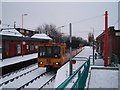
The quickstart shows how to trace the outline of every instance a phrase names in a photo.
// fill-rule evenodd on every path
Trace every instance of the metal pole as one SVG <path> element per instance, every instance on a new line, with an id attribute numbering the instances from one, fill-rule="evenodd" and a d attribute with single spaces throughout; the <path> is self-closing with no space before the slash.
<path id="1" fill-rule="evenodd" d="M 93 66 L 94 64 L 94 38 L 93 40 Z"/>
<path id="2" fill-rule="evenodd" d="M 70 70 L 69 76 L 73 75 L 72 74 L 72 70 L 73 72 L 72 67 L 72 27 L 71 23 L 69 24 L 70 30 L 70 61 L 69 65 L 70 63 L 69 68 L 69 72 Z"/>
<path id="3" fill-rule="evenodd" d="M 93 66 L 94 64 L 94 27 L 93 29 Z"/>
<path id="4" fill-rule="evenodd" d="M 104 38 L 104 66 L 107 66 L 108 64 L 108 13 L 109 12 L 105 11 L 105 25 Z"/>
<path id="5" fill-rule="evenodd" d="M 22 30 L 23 28 L 23 13 L 22 15 Z"/>
<path id="6" fill-rule="evenodd" d="M 16 28 L 16 21 L 14 21 L 14 28 Z"/>
<path id="7" fill-rule="evenodd" d="M 22 30 L 23 28 L 23 17 L 29 15 L 27 14 L 22 14 Z"/>
<path id="8" fill-rule="evenodd" d="M 22 37 L 22 48 L 21 46 L 22 52 L 21 53 L 23 57 L 24 51 L 23 53 L 24 48 L 23 43 L 23 35 Z M 27 16 L 29 14 L 22 14 L 22 31 L 23 29 L 23 16 Z"/>

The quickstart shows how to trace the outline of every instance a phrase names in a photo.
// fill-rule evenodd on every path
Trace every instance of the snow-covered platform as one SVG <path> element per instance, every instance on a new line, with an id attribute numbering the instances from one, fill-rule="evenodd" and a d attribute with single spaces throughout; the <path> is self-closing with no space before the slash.
<path id="1" fill-rule="evenodd" d="M 115 90 L 113 89 L 118 89 L 119 75 L 118 77 L 120 70 L 119 72 L 119 68 L 117 67 L 105 67 L 104 65 L 104 61 L 101 57 L 101 59 L 96 59 L 94 65 L 91 65 L 90 74 L 88 78 L 89 78 L 88 85 L 87 85 L 89 89 L 87 90 L 90 90 L 94 88 L 98 89 L 99 87 L 99 89 L 102 88 L 100 89 L 110 88 L 110 90 L 112 89 Z"/>
<path id="2" fill-rule="evenodd" d="M 109 88 L 113 89 L 113 90 L 118 88 L 118 79 L 119 81 L 118 76 L 119 69 L 114 67 L 91 67 L 91 73 L 89 78 L 90 78 L 88 87 L 89 89 L 92 88 L 101 88 L 101 89 L 105 88 Z"/>
<path id="3" fill-rule="evenodd" d="M 31 54 L 20 56 L 13 57 L 1 60 L 0 61 L 0 67 L 4 67 L 5 66 L 14 64 L 19 63 L 25 61 L 26 61 L 37 58 L 37 53 L 32 53 L 34 54 Z"/>
<path id="4" fill-rule="evenodd" d="M 120 67 L 119 65 L 119 68 L 113 67 L 104 67 L 104 61 L 101 57 L 101 59 L 97 58 L 99 59 L 95 59 L 95 62 L 93 66 L 93 60 L 91 57 L 90 61 L 91 65 L 90 63 L 90 69 L 86 83 L 86 87 L 84 88 L 89 88 L 87 89 L 92 90 L 93 88 L 97 89 L 100 88 L 98 89 L 103 88 L 101 89 L 107 88 L 118 89 L 120 87 L 119 83 L 120 69 L 119 71 Z M 54 88 L 56 88 L 62 83 L 69 77 L 69 62 L 67 63 L 58 70 L 57 73 L 55 80 Z M 90 54 L 91 56 L 93 52 L 93 49 L 89 47 L 84 47 L 84 49 L 77 55 L 74 57 L 84 57 L 89 58 Z M 74 71 L 79 67 L 85 62 L 85 60 L 81 60 L 80 62 L 80 59 L 78 63 L 76 60 L 76 64 L 73 65 L 73 71 Z M 74 80 L 70 83 L 74 83 L 75 82 Z M 75 59 L 77 58 L 73 58 L 71 59 Z M 60 78 L 61 76 L 62 78 L 62 79 Z M 69 86 L 68 88 L 70 88 Z"/>
<path id="5" fill-rule="evenodd" d="M 69 62 L 67 63 L 58 70 L 56 76 L 55 81 L 54 88 L 56 88 L 69 77 Z M 82 51 L 74 57 L 84 57 L 89 58 L 90 55 L 92 55 L 92 48 L 91 48 L 87 46 L 85 47 L 84 47 Z M 76 64 L 73 64 L 73 71 L 77 70 L 80 66 L 82 66 L 85 62 L 85 58 L 84 60 L 82 59 L 81 59 L 78 61 L 76 61 Z M 78 58 L 71 58 L 76 60 Z M 80 60 L 81 60 L 82 61 L 80 61 Z M 61 80 L 61 78 L 62 78 L 62 79 Z"/>

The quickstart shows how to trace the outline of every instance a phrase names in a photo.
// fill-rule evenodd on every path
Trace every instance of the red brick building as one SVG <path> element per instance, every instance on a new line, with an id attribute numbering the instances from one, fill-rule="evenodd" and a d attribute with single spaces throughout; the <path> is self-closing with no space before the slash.
<path id="1" fill-rule="evenodd" d="M 0 49 L 2 53 L 2 59 L 10 57 L 14 57 L 15 56 L 28 54 L 32 53 L 36 53 L 38 50 L 39 45 L 43 43 L 47 43 L 52 40 L 50 37 L 45 34 L 38 34 L 37 32 L 18 28 L 4 28 L 6 29 L 2 29 L 2 31 L 0 33 L 0 38 L 2 39 L 2 43 L 0 43 Z M 35 35 L 36 35 L 36 32 L 37 34 L 37 37 L 31 37 Z"/>
<path id="2" fill-rule="evenodd" d="M 110 59 L 112 56 L 112 54 L 116 54 L 117 55 L 119 59 L 119 64 L 120 62 L 120 30 L 115 30 L 114 27 L 109 27 L 108 32 L 108 49 L 109 47 L 108 51 L 108 55 Z M 104 51 L 104 32 L 102 33 L 96 38 L 97 46 L 97 51 L 100 55 L 104 57 L 103 55 Z"/>

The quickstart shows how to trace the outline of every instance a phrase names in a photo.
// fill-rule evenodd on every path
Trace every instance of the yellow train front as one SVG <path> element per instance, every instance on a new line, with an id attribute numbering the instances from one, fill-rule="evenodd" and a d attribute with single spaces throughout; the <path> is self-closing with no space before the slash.
<path id="1" fill-rule="evenodd" d="M 65 54 L 65 46 L 66 48 L 65 44 L 42 44 L 44 45 L 40 45 L 38 55 L 38 67 L 46 67 L 52 69 L 50 68 L 54 69 L 58 69 L 65 61 L 64 62 Z"/>

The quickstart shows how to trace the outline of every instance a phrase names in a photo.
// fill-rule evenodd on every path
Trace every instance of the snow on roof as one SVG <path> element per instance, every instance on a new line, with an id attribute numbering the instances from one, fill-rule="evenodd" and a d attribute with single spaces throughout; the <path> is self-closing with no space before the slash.
<path id="1" fill-rule="evenodd" d="M 49 35 L 43 34 L 36 34 L 31 37 L 33 38 L 44 39 L 51 40 L 53 39 L 48 36 Z"/>
<path id="2" fill-rule="evenodd" d="M 15 36 L 18 37 L 22 37 L 23 35 L 23 37 L 25 36 L 20 33 L 15 29 L 4 29 L 6 30 L 2 30 L 0 33 L 0 35 Z"/>

